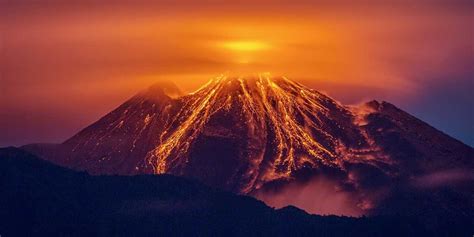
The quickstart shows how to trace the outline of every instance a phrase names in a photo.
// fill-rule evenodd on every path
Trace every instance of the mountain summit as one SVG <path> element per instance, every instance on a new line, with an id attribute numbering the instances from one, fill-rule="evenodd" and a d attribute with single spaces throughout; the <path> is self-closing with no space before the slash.
<path id="1" fill-rule="evenodd" d="M 373 101 L 356 107 L 346 106 L 323 94 L 283 77 L 273 77 L 264 74 L 248 78 L 220 76 L 213 79 L 196 92 L 172 98 L 155 86 L 131 98 L 116 109 L 63 143 L 53 147 L 30 145 L 23 147 L 43 158 L 68 167 L 96 174 L 171 174 L 195 178 L 209 185 L 244 194 L 277 184 L 309 179 L 314 176 L 321 175 L 337 180 L 339 186 L 348 190 L 364 190 L 381 187 L 395 180 L 407 180 L 451 169 L 473 167 L 473 149 L 433 128 L 389 103 Z"/>

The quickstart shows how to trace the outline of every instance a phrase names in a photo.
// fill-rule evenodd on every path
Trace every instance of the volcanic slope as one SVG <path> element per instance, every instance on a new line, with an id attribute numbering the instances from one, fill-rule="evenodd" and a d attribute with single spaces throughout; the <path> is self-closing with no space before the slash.
<path id="1" fill-rule="evenodd" d="M 365 178 L 357 174 L 364 173 L 369 176 L 373 173 L 387 179 L 427 174 L 441 169 L 461 167 L 473 167 L 472 159 L 473 149 L 446 135 L 388 103 L 373 101 L 357 107 L 345 106 L 323 94 L 283 77 L 272 77 L 266 73 L 253 77 L 228 77 L 223 75 L 213 79 L 196 92 L 178 97 L 169 95 L 157 85 L 141 92 L 98 121 L 83 130 L 62 144 L 54 146 L 29 145 L 24 148 L 43 158 L 67 167 L 87 171 L 93 174 L 119 174 L 124 175 L 165 173 L 194 178 L 212 186 L 239 193 L 250 193 L 269 184 L 304 179 L 319 174 L 334 177 L 344 183 L 353 183 Z"/>

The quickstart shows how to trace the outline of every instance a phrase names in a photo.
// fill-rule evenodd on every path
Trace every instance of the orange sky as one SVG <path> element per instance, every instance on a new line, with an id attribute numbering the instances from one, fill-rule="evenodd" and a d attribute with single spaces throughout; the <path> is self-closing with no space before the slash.
<path id="1" fill-rule="evenodd" d="M 94 121 L 132 95 L 156 81 L 165 80 L 172 81 L 186 91 L 191 91 L 212 77 L 223 72 L 243 75 L 258 72 L 270 72 L 276 75 L 283 75 L 317 89 L 325 91 L 342 102 L 355 103 L 371 99 L 384 99 L 396 104 L 438 127 L 470 143 L 472 136 L 461 131 L 473 131 L 467 119 L 472 118 L 472 98 L 465 88 L 472 89 L 472 64 L 473 60 L 472 31 L 472 4 L 468 1 L 375 1 L 244 1 L 239 3 L 211 1 L 63 1 L 47 0 L 40 2 L 29 0 L 0 1 L 1 57 L 0 105 L 2 109 L 0 129 L 7 132 L 0 136 L 0 145 L 17 145 L 29 142 L 59 142 Z M 449 111 L 454 116 L 449 116 L 435 106 L 447 100 L 462 103 Z M 449 89 L 445 99 L 438 94 L 445 88 Z"/>

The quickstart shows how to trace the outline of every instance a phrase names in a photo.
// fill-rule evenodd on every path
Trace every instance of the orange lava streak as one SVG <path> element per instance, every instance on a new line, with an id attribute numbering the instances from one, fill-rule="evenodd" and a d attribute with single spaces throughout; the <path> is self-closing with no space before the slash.
<path id="1" fill-rule="evenodd" d="M 229 111 L 233 104 L 233 96 L 235 96 L 245 119 L 249 134 L 262 133 L 267 135 L 269 130 L 274 133 L 272 144 L 276 144 L 272 167 L 268 174 L 259 174 L 255 172 L 248 174 L 253 181 L 259 176 L 271 179 L 288 176 L 306 162 L 314 166 L 318 163 L 331 165 L 335 163 L 334 159 L 335 155 L 314 139 L 311 133 L 311 129 L 322 131 L 318 123 L 308 118 L 306 114 L 324 114 L 327 110 L 319 103 L 324 99 L 313 91 L 286 78 L 271 78 L 269 74 L 261 74 L 254 78 L 230 78 L 223 75 L 212 80 L 196 92 L 180 98 L 184 103 L 178 114 L 167 123 L 165 131 L 161 134 L 161 144 L 148 154 L 148 160 L 154 168 L 155 173 L 166 173 L 170 168 L 178 166 L 188 161 L 187 152 L 199 134 L 203 131 L 206 124 L 215 113 L 224 110 Z M 259 166 L 263 159 L 263 152 L 248 158 L 253 166 Z M 302 127 L 296 119 L 297 113 L 303 117 L 306 127 Z M 282 89 L 280 83 L 289 88 Z M 329 134 L 322 132 L 335 142 Z"/>

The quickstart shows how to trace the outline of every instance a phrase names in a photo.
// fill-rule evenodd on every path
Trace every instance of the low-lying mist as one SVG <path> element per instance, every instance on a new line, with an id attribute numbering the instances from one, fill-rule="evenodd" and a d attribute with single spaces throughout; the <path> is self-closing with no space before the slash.
<path id="1" fill-rule="evenodd" d="M 291 183 L 278 190 L 260 190 L 253 194 L 254 197 L 265 202 L 268 205 L 277 208 L 281 208 L 290 205 L 292 205 L 304 210 L 311 214 L 330 215 L 361 216 L 365 214 L 364 205 L 357 196 L 357 194 L 341 189 L 337 183 L 326 178 L 318 177 L 304 183 Z"/>

